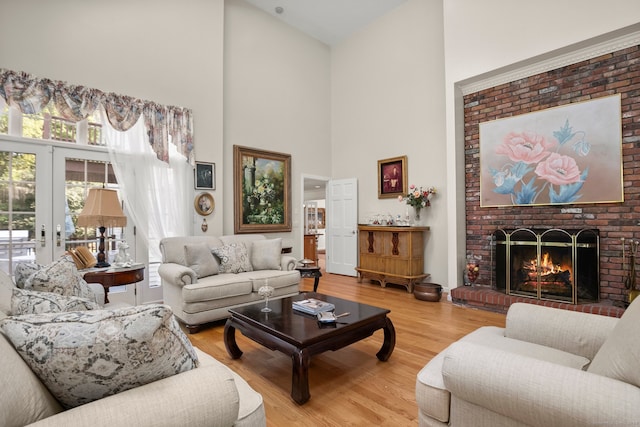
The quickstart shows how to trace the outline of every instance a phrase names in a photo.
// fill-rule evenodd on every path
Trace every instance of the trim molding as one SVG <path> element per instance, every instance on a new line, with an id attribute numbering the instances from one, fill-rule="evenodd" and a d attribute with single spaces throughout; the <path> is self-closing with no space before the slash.
<path id="1" fill-rule="evenodd" d="M 466 80 L 457 83 L 464 96 L 469 94 L 552 70 L 583 61 L 640 44 L 640 23 L 622 30 L 633 31 L 626 34 L 612 33 L 576 44 L 541 55 Z"/>

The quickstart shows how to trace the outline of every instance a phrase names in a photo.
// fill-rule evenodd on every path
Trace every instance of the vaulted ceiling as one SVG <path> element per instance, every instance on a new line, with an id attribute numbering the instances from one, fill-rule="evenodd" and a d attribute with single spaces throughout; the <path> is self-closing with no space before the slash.
<path id="1" fill-rule="evenodd" d="M 271 14 L 286 23 L 329 45 L 335 45 L 371 22 L 395 8 L 407 0 L 245 0 L 249 3 Z"/>

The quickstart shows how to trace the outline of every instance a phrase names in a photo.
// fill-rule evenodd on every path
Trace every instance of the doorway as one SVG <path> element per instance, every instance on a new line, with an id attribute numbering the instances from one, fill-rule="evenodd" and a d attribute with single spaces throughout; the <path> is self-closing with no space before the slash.
<path id="1" fill-rule="evenodd" d="M 353 178 L 338 180 L 332 180 L 327 177 L 321 177 L 306 175 L 302 175 L 303 203 L 300 241 L 304 248 L 304 243 L 309 236 L 305 234 L 308 230 L 306 226 L 307 212 L 304 205 L 307 201 L 316 206 L 323 206 L 323 242 L 317 246 L 320 251 L 324 250 L 323 263 L 328 273 L 332 273 L 351 276 L 356 276 L 357 256 L 357 180 Z"/>
<path id="2" fill-rule="evenodd" d="M 302 228 L 303 240 L 306 244 L 307 239 L 315 239 L 315 250 L 313 254 L 313 259 L 317 264 L 321 253 L 324 259 L 326 252 L 325 235 L 326 211 L 325 207 L 326 197 L 326 189 L 329 178 L 325 177 L 308 175 L 302 175 L 302 181 L 303 194 L 302 197 L 303 204 L 302 211 Z M 308 258 L 307 254 L 308 250 L 304 250 L 303 258 Z M 303 244 L 303 249 L 308 245 Z"/>

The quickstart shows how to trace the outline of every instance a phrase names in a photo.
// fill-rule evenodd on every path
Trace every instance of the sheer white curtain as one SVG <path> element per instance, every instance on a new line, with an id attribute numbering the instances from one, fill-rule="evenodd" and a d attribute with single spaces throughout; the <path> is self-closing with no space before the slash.
<path id="1" fill-rule="evenodd" d="M 191 183 L 193 171 L 186 158 L 178 153 L 174 145 L 170 143 L 170 154 L 168 164 L 159 160 L 150 146 L 142 115 L 135 125 L 127 131 L 123 132 L 115 130 L 108 124 L 108 120 L 103 120 L 103 131 L 112 164 L 129 217 L 136 225 L 137 232 L 149 247 L 149 261 L 161 261 L 159 241 L 166 237 L 192 234 L 190 216 L 192 201 Z"/>

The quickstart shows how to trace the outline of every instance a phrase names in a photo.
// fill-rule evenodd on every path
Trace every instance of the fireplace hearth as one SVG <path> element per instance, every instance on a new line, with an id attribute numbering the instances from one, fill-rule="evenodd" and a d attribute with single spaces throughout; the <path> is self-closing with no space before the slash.
<path id="1" fill-rule="evenodd" d="M 492 257 L 492 285 L 495 289 L 508 295 L 513 295 L 540 300 L 558 301 L 574 304 L 591 303 L 599 301 L 599 231 L 594 229 L 571 230 L 557 229 L 498 229 L 491 235 Z"/>

